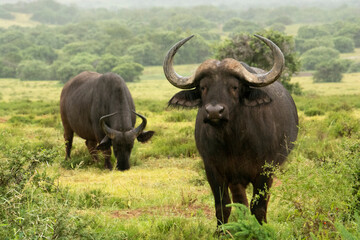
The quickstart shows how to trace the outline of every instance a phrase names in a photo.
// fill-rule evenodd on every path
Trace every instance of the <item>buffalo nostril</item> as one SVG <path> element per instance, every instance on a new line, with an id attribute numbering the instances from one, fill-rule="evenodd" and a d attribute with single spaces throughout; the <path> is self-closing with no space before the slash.
<path id="1" fill-rule="evenodd" d="M 220 106 L 219 111 L 220 114 L 223 113 L 225 108 L 222 106 Z"/>
<path id="2" fill-rule="evenodd" d="M 205 109 L 207 113 L 207 116 L 210 118 L 221 118 L 221 114 L 224 112 L 225 108 L 224 106 L 217 104 L 215 105 L 209 104 L 205 106 Z"/>

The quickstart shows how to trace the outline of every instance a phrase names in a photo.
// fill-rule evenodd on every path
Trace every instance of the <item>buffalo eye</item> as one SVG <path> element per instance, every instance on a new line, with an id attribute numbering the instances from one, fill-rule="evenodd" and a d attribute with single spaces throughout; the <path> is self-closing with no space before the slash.
<path id="1" fill-rule="evenodd" d="M 204 93 L 206 92 L 207 88 L 208 87 L 202 86 L 201 85 L 200 90 L 203 94 Z"/>
<path id="2" fill-rule="evenodd" d="M 230 93 L 235 97 L 237 97 L 239 88 L 238 86 L 231 86 L 230 89 Z"/>

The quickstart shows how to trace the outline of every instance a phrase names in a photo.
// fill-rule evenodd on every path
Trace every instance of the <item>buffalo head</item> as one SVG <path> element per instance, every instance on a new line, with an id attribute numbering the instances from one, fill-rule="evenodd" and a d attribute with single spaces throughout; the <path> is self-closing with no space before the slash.
<path id="1" fill-rule="evenodd" d="M 136 128 L 125 131 L 119 131 L 111 128 L 105 123 L 105 119 L 106 119 L 119 113 L 117 112 L 106 115 L 101 117 L 99 121 L 101 127 L 106 135 L 100 143 L 96 149 L 105 149 L 111 146 L 112 144 L 113 148 L 114 154 L 117 160 L 117 169 L 122 170 L 126 170 L 130 168 L 129 162 L 131 151 L 133 147 L 135 138 L 139 141 L 144 143 L 150 139 L 154 133 L 153 131 L 142 131 L 146 128 L 147 121 L 145 117 L 133 111 L 133 113 L 140 117 L 142 119 L 142 123 Z"/>
<path id="2" fill-rule="evenodd" d="M 193 89 L 179 92 L 169 101 L 169 105 L 175 106 L 192 107 L 199 107 L 203 117 L 203 121 L 214 126 L 218 126 L 229 121 L 234 108 L 239 104 L 252 105 L 257 105 L 271 101 L 267 95 L 257 88 L 269 85 L 279 78 L 284 67 L 284 58 L 280 49 L 270 40 L 258 35 L 255 35 L 269 46 L 273 52 L 274 62 L 272 69 L 267 72 L 257 68 L 252 68 L 244 63 L 228 58 L 221 61 L 211 59 L 204 62 L 200 65 L 192 76 L 188 77 L 184 77 L 177 74 L 173 68 L 173 59 L 178 49 L 194 36 L 191 36 L 180 41 L 171 48 L 165 58 L 163 66 L 165 75 L 169 82 L 175 86 L 182 89 Z"/>

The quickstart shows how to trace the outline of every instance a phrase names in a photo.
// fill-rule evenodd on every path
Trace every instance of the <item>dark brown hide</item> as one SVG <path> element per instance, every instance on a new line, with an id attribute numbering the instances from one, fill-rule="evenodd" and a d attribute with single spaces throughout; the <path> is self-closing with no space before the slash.
<path id="1" fill-rule="evenodd" d="M 292 148 L 297 137 L 298 129 L 298 119 L 296 107 L 292 98 L 286 90 L 276 79 L 280 76 L 284 62 L 281 63 L 282 54 L 280 50 L 272 47 L 280 62 L 274 64 L 275 72 L 269 71 L 267 81 L 257 81 L 258 87 L 253 87 L 255 81 L 248 82 L 248 79 L 252 79 L 251 74 L 262 76 L 266 75 L 264 70 L 250 67 L 243 63 L 237 63 L 232 59 L 224 59 L 223 61 L 209 60 L 202 64 L 202 69 L 196 71 L 195 75 L 190 78 L 193 89 L 179 92 L 168 102 L 170 106 L 199 107 L 195 128 L 195 138 L 197 147 L 204 162 L 207 177 L 215 199 L 216 216 L 219 224 L 226 223 L 230 214 L 231 208 L 225 206 L 231 202 L 228 189 L 232 192 L 232 201 L 249 206 L 245 190 L 250 182 L 253 186 L 253 196 L 250 206 L 251 211 L 256 217 L 260 223 L 266 220 L 266 214 L 269 197 L 268 190 L 271 186 L 273 181 L 273 175 L 268 166 L 281 166 Z M 177 79 L 172 79 L 175 86 Z M 247 71 L 244 74 L 238 71 Z M 187 86 L 181 85 L 186 90 Z M 235 71 L 235 67 L 241 69 Z"/>
<path id="2" fill-rule="evenodd" d="M 103 152 L 105 159 L 105 167 L 112 169 L 112 165 L 110 161 L 111 151 L 111 144 L 113 147 L 114 154 L 117 160 L 117 170 L 125 170 L 130 168 L 129 160 L 135 137 L 141 142 L 145 142 L 151 138 L 154 132 L 153 131 L 143 132 L 146 124 L 146 118 L 141 125 L 141 129 L 138 128 L 134 129 L 136 118 L 135 107 L 130 93 L 123 79 L 118 75 L 111 73 L 101 74 L 94 72 L 82 72 L 65 84 L 61 94 L 60 103 L 60 109 L 61 117 L 64 129 L 64 136 L 66 143 L 66 158 L 70 158 L 70 155 L 74 133 L 86 140 L 86 144 L 93 158 L 97 160 L 97 153 L 99 149 Z M 105 117 L 102 126 L 98 123 L 101 117 Z M 104 132 L 102 128 L 108 129 L 108 132 Z"/>

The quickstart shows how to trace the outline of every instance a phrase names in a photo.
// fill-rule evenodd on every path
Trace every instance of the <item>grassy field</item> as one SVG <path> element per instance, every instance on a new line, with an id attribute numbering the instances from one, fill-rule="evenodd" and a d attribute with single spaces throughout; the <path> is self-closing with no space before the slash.
<path id="1" fill-rule="evenodd" d="M 0 232 L 0 239 L 213 239 L 217 239 L 213 199 L 194 141 L 194 125 L 196 110 L 167 109 L 167 101 L 178 91 L 163 78 L 161 67 L 147 67 L 139 82 L 128 83 L 138 111 L 148 117 L 147 129 L 157 131 L 151 141 L 145 144 L 136 143 L 131 156 L 131 170 L 123 172 L 103 170 L 103 162 L 92 162 L 83 140 L 75 136 L 71 161 L 64 161 L 65 151 L 58 105 L 62 85 L 56 82 L 44 81 L 20 81 L 16 79 L 0 79 Z M 300 130 L 295 149 L 284 166 L 276 171 L 276 184 L 272 189 L 268 212 L 268 223 L 263 228 L 254 224 L 249 216 L 232 214 L 231 221 L 240 221 L 244 227 L 237 230 L 246 237 L 246 231 L 254 233 L 257 237 L 268 234 L 274 239 L 339 239 L 345 236 L 360 237 L 357 231 L 360 221 L 357 217 L 360 210 L 359 161 L 360 153 L 360 74 L 345 74 L 343 82 L 329 84 L 319 83 L 314 85 L 309 77 L 295 77 L 293 81 L 299 82 L 305 94 L 301 96 L 294 96 L 299 112 Z M 190 74 L 196 66 L 189 65 L 175 67 L 182 74 Z M 233 239 L 228 235 L 223 239 Z"/>
<path id="2" fill-rule="evenodd" d="M 41 23 L 34 21 L 31 20 L 31 14 L 19 13 L 14 13 L 16 12 L 12 13 L 15 18 L 11 20 L 3 19 L 0 18 L 0 27 L 3 28 L 7 28 L 14 25 L 24 27 L 33 27 Z"/>
<path id="3" fill-rule="evenodd" d="M 339 56 L 344 59 L 349 59 L 355 61 L 360 61 L 360 48 L 355 48 L 354 52 L 350 53 L 344 53 Z"/>

